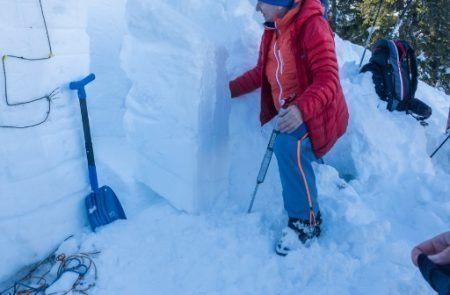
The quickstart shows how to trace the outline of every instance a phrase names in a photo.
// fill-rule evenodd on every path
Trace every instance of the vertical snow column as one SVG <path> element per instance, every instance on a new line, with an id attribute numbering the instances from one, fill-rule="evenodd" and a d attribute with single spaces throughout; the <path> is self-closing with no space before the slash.
<path id="1" fill-rule="evenodd" d="M 125 8 L 126 0 L 115 0 L 112 6 L 110 0 L 97 0 L 88 2 L 88 33 L 90 37 L 91 68 L 96 73 L 96 82 L 91 84 L 89 90 L 90 95 L 96 99 L 90 99 L 89 112 L 95 120 L 91 126 L 93 137 L 124 137 L 123 122 L 123 117 L 125 110 L 125 99 L 129 90 L 130 83 L 125 73 L 120 65 L 120 54 L 123 38 L 126 31 Z"/>
<path id="2" fill-rule="evenodd" d="M 226 50 L 211 38 L 209 28 L 201 24 L 202 11 L 188 11 L 181 8 L 186 3 L 159 1 L 130 0 L 127 4 L 128 35 L 126 36 L 122 53 L 123 65 L 132 85 L 126 101 L 125 126 L 127 135 L 136 148 L 137 160 L 136 177 L 172 203 L 176 208 L 190 212 L 197 212 L 209 209 L 217 198 L 227 194 L 228 159 L 227 144 L 228 130 L 229 98 L 225 65 L 227 56 Z M 195 1 L 186 1 L 195 5 Z"/>
<path id="3" fill-rule="evenodd" d="M 86 22 L 85 1 L 75 0 L 42 0 L 42 8 L 48 28 L 51 50 L 49 45 L 39 0 L 0 0 L 0 53 L 3 57 L 6 77 L 0 72 L 0 133 L 0 249 L 2 256 L 0 267 L 0 282 L 21 267 L 42 258 L 46 254 L 62 239 L 79 230 L 85 222 L 82 210 L 82 198 L 88 193 L 86 170 L 78 103 L 75 95 L 67 89 L 68 82 L 81 77 L 89 71 L 89 41 L 86 32 Z M 34 100 L 54 92 L 50 102 L 46 99 L 40 99 L 30 103 L 13 106 L 6 104 L 6 94 L 11 105 Z M 19 59 L 6 55 L 12 55 L 27 58 L 43 60 L 33 61 Z M 4 128 L 4 126 L 15 127 L 24 127 L 33 125 L 38 126 L 27 128 Z M 49 107 L 50 111 L 47 121 L 45 120 Z"/>

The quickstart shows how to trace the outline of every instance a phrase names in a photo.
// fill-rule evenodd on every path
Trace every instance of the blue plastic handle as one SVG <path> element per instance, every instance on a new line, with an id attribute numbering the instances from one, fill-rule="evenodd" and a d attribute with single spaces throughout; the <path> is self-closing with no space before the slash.
<path id="1" fill-rule="evenodd" d="M 95 79 L 95 74 L 91 73 L 83 79 L 78 81 L 71 82 L 68 87 L 72 90 L 77 90 L 77 92 L 79 99 L 86 99 L 86 92 L 84 88 L 84 87 Z"/>

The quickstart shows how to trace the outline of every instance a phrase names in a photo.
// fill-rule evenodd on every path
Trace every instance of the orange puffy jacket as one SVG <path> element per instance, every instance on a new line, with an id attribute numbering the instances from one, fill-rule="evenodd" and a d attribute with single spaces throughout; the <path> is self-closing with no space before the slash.
<path id="1" fill-rule="evenodd" d="M 340 83 L 333 34 L 327 22 L 323 17 L 323 8 L 318 0 L 303 0 L 299 2 L 300 8 L 294 24 L 290 28 L 293 50 L 296 60 L 297 74 L 300 91 L 294 102 L 300 109 L 303 119 L 308 128 L 309 134 L 315 155 L 320 157 L 326 154 L 332 147 L 340 136 L 345 133 L 348 122 L 348 110 Z M 256 66 L 252 69 L 230 82 L 231 97 L 237 97 L 257 89 L 261 87 L 261 105 L 260 120 L 262 125 L 271 120 L 277 113 L 272 96 L 271 86 L 265 74 L 267 54 L 275 30 L 266 30 L 262 37 L 258 61 Z"/>

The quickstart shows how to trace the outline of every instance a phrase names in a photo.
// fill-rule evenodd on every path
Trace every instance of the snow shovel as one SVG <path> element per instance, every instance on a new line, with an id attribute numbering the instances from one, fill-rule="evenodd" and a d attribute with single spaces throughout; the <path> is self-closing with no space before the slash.
<path id="1" fill-rule="evenodd" d="M 68 85 L 71 90 L 77 90 L 81 111 L 86 151 L 88 166 L 89 179 L 92 191 L 85 199 L 85 203 L 87 211 L 88 221 L 93 232 L 96 228 L 110 223 L 118 219 L 126 219 L 126 216 L 122 207 L 116 195 L 111 188 L 105 185 L 99 188 L 92 143 L 89 122 L 87 107 L 85 86 L 95 79 L 95 74 L 91 74 L 81 80 L 72 82 Z"/>

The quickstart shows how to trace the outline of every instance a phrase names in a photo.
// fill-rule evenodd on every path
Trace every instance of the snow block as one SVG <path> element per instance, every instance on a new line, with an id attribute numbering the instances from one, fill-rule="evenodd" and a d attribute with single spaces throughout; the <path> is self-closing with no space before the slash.
<path id="1" fill-rule="evenodd" d="M 173 204 L 176 208 L 190 212 L 197 212 L 211 208 L 217 198 L 227 194 L 228 161 L 227 156 L 227 115 L 226 101 L 230 98 L 227 92 L 227 77 L 225 69 L 226 53 L 222 47 L 209 38 L 200 24 L 195 23 L 195 17 L 187 17 L 180 13 L 180 7 L 160 1 L 151 2 L 135 0 L 127 2 L 128 34 L 125 39 L 122 55 L 123 65 L 132 85 L 126 101 L 125 125 L 126 133 L 135 146 L 137 152 L 136 171 L 137 178 Z"/>

